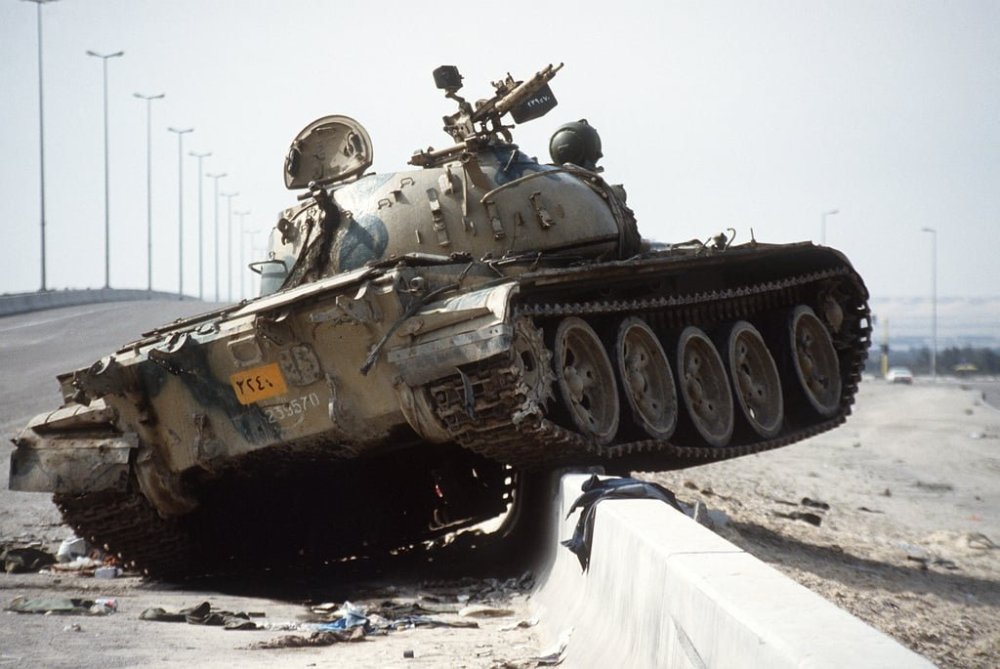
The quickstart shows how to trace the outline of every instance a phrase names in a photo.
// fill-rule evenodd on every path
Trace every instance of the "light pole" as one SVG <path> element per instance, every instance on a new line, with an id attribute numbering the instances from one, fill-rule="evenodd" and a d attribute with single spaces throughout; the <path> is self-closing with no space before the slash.
<path id="1" fill-rule="evenodd" d="M 123 56 L 124 52 L 120 51 L 108 54 L 101 54 L 88 49 L 87 55 L 101 59 L 103 68 L 104 135 L 104 161 L 105 203 L 105 283 L 104 288 L 110 288 L 110 236 L 109 213 L 109 162 L 108 139 L 108 98 L 107 75 L 107 61 L 111 58 Z"/>
<path id="2" fill-rule="evenodd" d="M 240 279 L 239 290 L 239 296 L 240 300 L 245 299 L 244 277 L 245 271 L 244 256 L 245 236 L 246 234 L 244 222 L 245 218 L 250 212 L 248 209 L 234 212 L 239 218 L 239 257 L 238 270 Z"/>
<path id="3" fill-rule="evenodd" d="M 205 175 L 214 180 L 214 245 L 215 267 L 215 302 L 220 302 L 219 265 L 219 179 L 228 176 L 224 173 L 210 174 Z"/>
<path id="4" fill-rule="evenodd" d="M 198 162 L 199 177 L 198 182 L 198 232 L 199 250 L 198 257 L 199 299 L 204 301 L 203 270 L 203 183 L 204 174 L 203 169 L 203 159 L 207 157 L 211 156 L 211 152 L 200 153 L 192 151 L 188 154 L 193 157 L 197 158 Z"/>
<path id="5" fill-rule="evenodd" d="M 932 338 L 931 359 L 932 377 L 935 382 L 937 378 L 936 356 L 937 344 L 937 300 L 936 259 L 937 255 L 936 246 L 936 239 L 937 233 L 936 229 L 928 227 L 923 227 L 922 231 L 932 234 Z"/>
<path id="6" fill-rule="evenodd" d="M 823 212 L 821 218 L 821 244 L 826 246 L 826 220 L 828 216 L 838 214 L 840 210 L 836 209 L 834 209 L 827 211 Z"/>
<path id="7" fill-rule="evenodd" d="M 228 249 L 227 272 L 227 301 L 233 302 L 232 285 L 232 268 L 233 260 L 232 237 L 232 199 L 240 194 L 237 191 L 230 193 L 222 193 L 222 196 L 227 198 L 227 235 Z"/>
<path id="8" fill-rule="evenodd" d="M 183 135 L 188 133 L 193 132 L 194 128 L 177 129 L 179 128 L 169 127 L 168 131 L 176 134 L 178 138 L 178 193 L 179 197 L 178 212 L 179 225 L 178 232 L 179 264 L 179 286 L 178 299 L 183 300 L 183 218 Z"/>
<path id="9" fill-rule="evenodd" d="M 47 291 L 46 278 L 46 247 L 45 224 L 45 200 L 44 133 L 43 75 L 42 41 L 42 5 L 55 0 L 27 0 L 35 3 L 37 7 L 37 28 L 39 100 L 39 135 L 40 157 L 40 206 L 41 250 L 41 291 Z"/>
<path id="10" fill-rule="evenodd" d="M 147 131 L 147 288 L 148 292 L 152 292 L 152 241 L 151 186 L 151 113 L 152 101 L 164 98 L 165 94 L 146 95 L 134 92 L 133 96 L 146 101 Z"/>
<path id="11" fill-rule="evenodd" d="M 263 231 L 258 229 L 256 230 L 250 230 L 246 233 L 250 238 L 250 248 L 251 260 L 255 257 L 259 258 L 263 256 L 263 252 L 256 244 L 257 235 Z M 257 282 L 257 275 L 255 272 L 250 275 L 250 284 L 249 288 L 252 296 L 258 296 L 260 291 Z"/>

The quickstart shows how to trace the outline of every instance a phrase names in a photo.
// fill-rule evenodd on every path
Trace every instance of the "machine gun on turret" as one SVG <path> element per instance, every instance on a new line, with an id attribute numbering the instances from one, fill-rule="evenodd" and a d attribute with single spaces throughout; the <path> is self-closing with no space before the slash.
<path id="1" fill-rule="evenodd" d="M 504 126 L 501 119 L 505 114 L 510 113 L 515 123 L 522 123 L 541 117 L 557 105 L 557 101 L 548 83 L 562 67 L 562 63 L 555 65 L 550 64 L 525 81 L 517 81 L 509 73 L 504 79 L 494 82 L 495 95 L 489 99 L 477 101 L 474 106 L 458 94 L 463 78 L 456 66 L 446 65 L 433 70 L 436 87 L 445 91 L 447 97 L 457 102 L 460 111 L 443 118 L 445 131 L 458 143 L 454 146 L 438 150 L 429 149 L 415 153 L 409 162 L 414 165 L 423 166 L 433 165 L 480 146 L 495 142 L 498 137 L 508 144 L 512 141 L 508 126 Z"/>

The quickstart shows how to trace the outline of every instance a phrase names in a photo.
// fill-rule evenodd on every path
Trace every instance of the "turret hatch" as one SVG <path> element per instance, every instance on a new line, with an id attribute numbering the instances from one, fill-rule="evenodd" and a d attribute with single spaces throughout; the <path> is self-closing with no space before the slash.
<path id="1" fill-rule="evenodd" d="M 370 138 L 366 130 L 355 120 L 345 116 L 331 115 L 319 119 L 311 123 L 298 134 L 292 143 L 285 161 L 284 178 L 286 189 L 307 188 L 312 181 L 322 186 L 358 176 L 371 166 L 373 159 L 373 151 Z"/>

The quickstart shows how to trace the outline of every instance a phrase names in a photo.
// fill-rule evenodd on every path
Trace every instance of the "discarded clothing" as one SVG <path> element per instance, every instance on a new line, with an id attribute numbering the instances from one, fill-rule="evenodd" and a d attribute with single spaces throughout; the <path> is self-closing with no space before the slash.
<path id="1" fill-rule="evenodd" d="M 142 620 L 162 622 L 184 622 L 195 625 L 220 626 L 227 630 L 255 630 L 260 628 L 250 619 L 250 615 L 244 612 L 234 612 L 222 610 L 212 610 L 209 602 L 204 602 L 196 606 L 186 608 L 174 613 L 170 612 L 158 607 L 146 609 L 139 616 Z"/>
<path id="2" fill-rule="evenodd" d="M 55 563 L 57 559 L 45 550 L 35 547 L 25 547 L 23 548 L 7 548 L 0 559 L 3 563 L 5 573 L 34 573 Z"/>
<path id="3" fill-rule="evenodd" d="M 581 486 L 583 494 L 575 500 L 568 513 L 567 518 L 578 508 L 583 508 L 572 538 L 560 542 L 578 556 L 583 571 L 588 571 L 592 544 L 596 506 L 598 502 L 608 499 L 650 499 L 662 501 L 676 509 L 683 512 L 672 492 L 660 485 L 628 478 L 602 480 L 595 474 Z"/>
<path id="4" fill-rule="evenodd" d="M 338 643 L 363 641 L 365 637 L 364 629 L 359 626 L 348 631 L 326 631 L 314 632 L 307 637 L 298 635 L 287 635 L 268 641 L 255 643 L 249 647 L 252 649 L 271 649 L 330 646 Z"/>
<path id="5" fill-rule="evenodd" d="M 117 608 L 117 604 L 114 600 L 108 599 L 93 600 L 80 598 L 52 597 L 27 598 L 22 596 L 14 599 L 6 610 L 19 613 L 70 615 L 103 615 L 114 612 Z"/>

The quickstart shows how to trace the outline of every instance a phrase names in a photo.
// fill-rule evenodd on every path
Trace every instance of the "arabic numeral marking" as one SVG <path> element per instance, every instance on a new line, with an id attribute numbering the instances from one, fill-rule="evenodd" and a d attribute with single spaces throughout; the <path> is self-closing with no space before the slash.
<path id="1" fill-rule="evenodd" d="M 309 393 L 286 403 L 267 407 L 264 409 L 268 422 L 273 423 L 279 422 L 291 417 L 303 414 L 311 407 L 316 407 L 320 406 L 320 399 L 317 393 Z"/>

